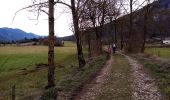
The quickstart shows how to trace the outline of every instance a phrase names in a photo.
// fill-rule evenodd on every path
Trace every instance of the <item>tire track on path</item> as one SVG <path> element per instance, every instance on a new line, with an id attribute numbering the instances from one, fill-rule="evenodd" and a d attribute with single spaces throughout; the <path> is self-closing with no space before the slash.
<path id="1" fill-rule="evenodd" d="M 97 76 L 98 77 L 95 77 L 93 81 L 86 85 L 84 87 L 77 97 L 73 100 L 95 100 L 97 95 L 98 95 L 102 92 L 101 89 L 101 88 L 105 81 L 107 81 L 107 80 L 106 76 L 107 78 L 112 67 L 111 64 L 112 66 L 112 55 L 109 60 L 108 60 L 103 68 L 99 73 Z"/>

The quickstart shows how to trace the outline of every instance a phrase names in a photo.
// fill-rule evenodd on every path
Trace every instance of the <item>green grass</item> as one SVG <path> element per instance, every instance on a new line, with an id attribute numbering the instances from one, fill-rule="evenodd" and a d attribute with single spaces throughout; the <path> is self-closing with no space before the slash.
<path id="1" fill-rule="evenodd" d="M 56 89 L 61 91 L 65 93 L 69 93 L 71 92 L 70 96 L 72 96 L 72 93 L 79 87 L 87 81 L 92 76 L 98 72 L 104 63 L 106 59 L 106 54 L 102 55 L 81 69 L 78 69 L 78 63 L 76 53 L 76 48 L 74 43 L 72 42 L 65 42 L 65 46 L 63 47 L 55 47 L 55 56 L 56 68 L 55 73 L 56 83 L 56 87 L 48 90 L 44 90 L 44 88 L 47 84 L 47 69 L 46 67 L 42 68 L 37 68 L 36 64 L 45 64 L 47 63 L 47 59 L 48 47 L 46 46 L 24 46 L 20 47 L 14 46 L 10 46 L 0 47 L 0 99 L 3 100 L 10 100 L 11 91 L 11 87 L 16 84 L 16 100 L 32 100 L 36 97 L 41 95 L 45 93 L 45 94 L 42 99 L 47 100 L 53 100 L 51 96 L 56 93 Z M 87 56 L 87 52 L 85 48 L 85 56 Z"/>
<path id="2" fill-rule="evenodd" d="M 65 41 L 64 42 L 64 46 L 69 47 L 75 47 L 76 46 L 75 42 Z"/>
<path id="3" fill-rule="evenodd" d="M 154 58 L 151 58 L 147 56 L 143 55 L 133 55 L 133 57 L 134 57 L 140 61 L 141 63 L 142 64 L 143 64 L 146 69 L 150 74 L 158 85 L 159 89 L 161 90 L 161 92 L 164 96 L 164 100 L 170 100 L 170 68 L 169 70 L 170 63 L 168 62 L 163 61 L 159 60 L 155 60 Z"/>
<path id="4" fill-rule="evenodd" d="M 145 53 L 147 54 L 154 55 L 155 55 L 162 58 L 168 58 L 169 60 L 170 56 L 170 48 L 147 48 Z"/>
<path id="5" fill-rule="evenodd" d="M 165 94 L 165 98 L 168 100 L 170 99 L 170 73 L 167 73 L 169 72 L 165 70 L 160 67 L 163 67 L 156 64 L 149 62 L 151 63 L 146 63 L 144 64 L 145 68 L 149 69 L 149 70 L 156 80 L 157 84 L 158 84 L 160 89 L 161 89 L 162 93 Z"/>
<path id="6" fill-rule="evenodd" d="M 97 96 L 96 100 L 132 100 L 132 91 L 130 77 L 131 70 L 130 72 L 130 67 L 126 58 L 125 57 L 118 54 L 116 54 L 113 56 L 113 60 L 111 72 L 108 78 L 107 77 L 107 82 L 104 83 L 101 90 L 102 91 L 98 97 Z"/>
<path id="7" fill-rule="evenodd" d="M 13 46 L 9 46 L 5 47 L 0 47 L 0 96 L 3 96 L 2 100 L 9 100 L 10 98 L 11 85 L 16 85 L 16 90 L 17 100 L 19 100 L 32 94 L 37 93 L 42 91 L 47 83 L 47 68 L 43 68 L 37 69 L 35 65 L 41 63 L 46 64 L 47 62 L 47 57 L 48 47 L 44 46 L 29 46 L 19 47 Z M 70 44 L 66 44 L 69 46 L 55 48 L 55 61 L 57 66 L 55 71 L 56 75 L 56 83 L 58 83 L 64 76 L 78 68 L 77 67 L 77 62 L 76 49 L 73 45 L 71 46 Z M 26 100 L 30 100 L 28 99 L 23 99 Z"/>
<path id="8" fill-rule="evenodd" d="M 54 100 L 52 99 L 54 95 L 53 93 L 54 93 L 53 91 L 57 90 L 61 93 L 62 92 L 63 94 L 67 94 L 67 97 L 61 95 L 57 97 L 60 98 L 62 100 L 70 100 L 70 98 L 74 97 L 74 94 L 80 90 L 76 90 L 80 87 L 85 83 L 89 81 L 91 78 L 95 76 L 97 72 L 101 69 L 104 64 L 106 60 L 106 55 L 104 54 L 98 57 L 93 61 L 90 63 L 86 64 L 86 66 L 81 69 L 73 71 L 65 76 L 57 85 L 55 88 L 56 89 L 51 89 L 48 91 L 46 93 L 42 98 L 42 100 Z"/>

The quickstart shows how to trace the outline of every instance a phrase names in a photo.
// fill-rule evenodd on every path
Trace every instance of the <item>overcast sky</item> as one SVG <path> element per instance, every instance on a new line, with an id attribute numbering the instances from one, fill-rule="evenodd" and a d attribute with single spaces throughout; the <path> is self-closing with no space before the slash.
<path id="1" fill-rule="evenodd" d="M 31 0 L 1 0 L 0 7 L 0 28 L 2 27 L 17 28 L 21 29 L 27 32 L 31 32 L 40 35 L 48 35 L 48 16 L 44 14 L 43 14 L 39 17 L 39 21 L 35 20 L 29 20 L 31 19 L 35 19 L 36 17 L 36 13 L 31 13 L 26 10 L 19 12 L 15 18 L 14 22 L 12 24 L 12 20 L 14 16 L 15 12 L 22 8 L 32 4 Z M 63 9 L 66 9 L 66 7 L 62 6 L 57 6 L 55 10 L 55 16 L 56 20 L 55 21 L 55 33 L 56 35 L 61 37 L 71 35 L 73 34 L 70 27 L 72 22 L 71 19 L 71 14 L 69 13 L 63 13 Z M 143 2 L 143 0 L 138 0 L 139 4 Z M 68 10 L 67 8 L 67 12 L 69 12 Z M 67 0 L 65 1 L 69 2 Z"/>
<path id="2" fill-rule="evenodd" d="M 39 35 L 48 35 L 48 16 L 44 14 L 41 15 L 39 19 L 39 21 L 35 20 L 29 20 L 35 18 L 36 13 L 31 13 L 25 10 L 18 13 L 16 17 L 15 18 L 14 22 L 12 24 L 12 20 L 16 11 L 22 8 L 32 4 L 31 1 L 32 0 L 1 0 L 0 7 L 0 28 L 5 27 L 14 28 L 18 28 L 23 30 L 27 32 L 32 32 Z M 57 7 L 57 11 L 59 11 L 55 13 L 55 19 L 56 17 L 55 24 L 55 33 L 56 35 L 61 37 L 62 36 L 67 36 L 73 34 L 71 30 L 70 29 L 71 19 L 70 14 L 66 13 L 62 13 L 64 12 L 60 9 L 64 7 L 59 6 L 61 7 Z"/>

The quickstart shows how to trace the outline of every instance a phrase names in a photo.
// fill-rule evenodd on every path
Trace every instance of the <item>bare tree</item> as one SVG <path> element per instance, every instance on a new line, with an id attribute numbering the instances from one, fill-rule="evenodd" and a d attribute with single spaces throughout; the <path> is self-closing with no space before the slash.
<path id="1" fill-rule="evenodd" d="M 57 4 L 61 4 L 67 6 L 69 9 L 70 7 L 70 9 L 72 13 L 73 21 L 74 31 L 76 39 L 77 49 L 78 57 L 79 67 L 81 68 L 85 65 L 85 61 L 83 53 L 82 46 L 80 39 L 80 34 L 79 21 L 79 17 L 81 14 L 81 10 L 79 11 L 80 8 L 83 9 L 83 7 L 86 2 L 82 0 L 78 0 L 74 1 L 76 0 L 71 0 L 71 6 L 68 2 L 60 1 L 62 0 L 57 0 L 52 3 L 54 3 L 53 6 Z"/>
<path id="2" fill-rule="evenodd" d="M 48 73 L 48 83 L 47 87 L 51 87 L 55 86 L 55 75 L 54 77 L 55 73 L 54 75 L 55 69 L 55 65 L 54 61 L 55 63 L 54 58 L 54 39 L 55 41 L 54 37 L 55 39 L 54 34 L 54 7 L 55 3 L 54 0 L 50 0 L 48 1 L 49 9 L 49 14 L 48 18 L 49 26 L 49 35 L 48 39 L 49 43 L 48 60 L 48 66 L 49 64 Z"/>
<path id="3" fill-rule="evenodd" d="M 127 38 L 127 43 L 126 52 L 128 53 L 139 52 L 139 48 L 141 47 L 138 47 L 137 43 L 138 41 L 136 40 L 136 36 L 140 35 L 136 33 L 135 34 L 134 22 L 138 19 L 134 18 L 139 14 L 136 14 L 134 13 L 145 5 L 145 1 L 143 0 L 144 1 L 138 0 L 130 0 L 128 1 L 124 0 L 123 4 L 122 2 L 123 11 L 124 9 L 126 13 L 129 14 L 129 30 Z"/>
<path id="4" fill-rule="evenodd" d="M 148 33 L 148 28 L 149 20 L 148 22 L 149 18 L 149 15 L 152 11 L 153 10 L 153 6 L 149 5 L 151 4 L 151 0 L 145 0 L 146 2 L 146 6 L 142 9 L 144 9 L 144 25 L 143 29 L 144 31 L 142 36 L 142 40 L 141 53 L 144 53 L 145 49 L 146 40 L 146 36 Z"/>
<path id="5" fill-rule="evenodd" d="M 128 46 L 128 52 L 132 52 L 133 47 L 132 46 L 133 43 L 132 39 L 133 25 L 133 0 L 130 0 L 130 18 L 129 22 L 130 20 L 129 33 L 129 39 L 128 43 L 129 41 Z"/>
<path id="6" fill-rule="evenodd" d="M 114 42 L 117 46 L 117 18 L 118 18 L 120 14 L 120 11 L 121 5 L 118 3 L 122 1 L 114 0 L 108 0 L 107 3 L 107 15 L 109 19 L 110 27 L 110 33 L 112 37 L 112 44 Z M 112 30 L 113 26 L 114 28 L 114 33 Z"/>
<path id="7" fill-rule="evenodd" d="M 88 57 L 91 58 L 92 58 L 92 48 L 91 44 L 93 36 L 91 35 L 93 35 L 91 31 L 91 29 L 89 29 L 90 25 L 91 24 L 87 21 L 86 20 L 83 16 L 83 13 L 80 18 L 80 25 L 79 25 L 81 28 L 81 36 L 82 40 L 81 40 L 84 44 L 82 45 L 86 45 L 84 46 L 88 45 Z"/>
<path id="8" fill-rule="evenodd" d="M 123 50 L 125 41 L 125 38 L 127 34 L 126 35 L 127 31 L 127 27 L 128 25 L 126 17 L 122 17 L 118 19 L 120 20 L 117 21 L 118 25 L 117 24 L 118 30 L 118 31 L 120 38 L 120 49 Z"/>
<path id="9" fill-rule="evenodd" d="M 44 0 L 40 1 L 42 0 L 38 1 L 40 0 L 32 0 L 33 4 L 24 8 L 21 9 L 16 12 L 14 17 L 13 20 L 14 22 L 14 19 L 17 13 L 21 11 L 26 9 L 31 12 L 37 12 L 37 16 L 35 20 L 38 20 L 39 17 L 42 12 L 48 15 L 49 32 L 48 41 L 48 83 L 46 87 L 47 88 L 49 88 L 55 86 L 55 79 L 54 75 L 55 69 L 54 52 L 54 41 L 55 41 L 54 37 L 55 39 L 54 34 L 54 7 L 55 3 L 54 0 L 47 0 L 49 1 Z M 48 12 L 45 10 L 48 9 Z"/>
<path id="10" fill-rule="evenodd" d="M 89 27 L 87 28 L 91 28 L 94 32 L 91 33 L 95 33 L 95 39 L 96 37 L 95 41 L 92 41 L 96 43 L 95 48 L 96 50 L 95 51 L 96 55 L 100 55 L 102 52 L 102 37 L 104 26 L 104 25 L 106 22 L 106 15 L 107 17 L 106 13 L 107 15 L 106 10 L 107 3 L 106 1 L 108 0 L 88 0 L 87 4 L 83 13 L 83 15 L 84 13 L 83 18 L 87 19 L 85 20 L 90 23 Z"/>
<path id="11" fill-rule="evenodd" d="M 84 56 L 83 55 L 82 46 L 80 38 L 80 34 L 79 21 L 79 16 L 77 16 L 81 13 L 79 12 L 78 11 L 79 8 L 80 10 L 79 6 L 81 5 L 79 5 L 81 1 L 82 0 L 78 0 L 77 5 L 78 3 L 77 7 L 77 10 L 75 4 L 75 0 L 71 0 L 71 8 L 73 20 L 74 27 L 74 31 L 76 39 L 77 49 L 78 53 L 79 67 L 82 68 L 85 64 Z"/>

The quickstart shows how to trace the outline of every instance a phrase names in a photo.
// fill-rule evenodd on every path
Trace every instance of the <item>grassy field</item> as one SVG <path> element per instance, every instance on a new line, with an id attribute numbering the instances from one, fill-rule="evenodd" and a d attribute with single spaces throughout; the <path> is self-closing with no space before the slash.
<path id="1" fill-rule="evenodd" d="M 170 48 L 147 48 L 146 51 L 147 54 L 155 55 L 162 58 L 170 58 Z"/>
<path id="2" fill-rule="evenodd" d="M 21 47 L 11 46 L 7 46 L 5 47 L 0 47 L 0 100 L 6 100 L 10 99 L 10 96 L 11 86 L 16 85 L 16 90 L 17 100 L 19 100 L 27 96 L 35 93 L 36 91 L 37 93 L 40 91 L 44 88 L 47 82 L 47 67 L 37 68 L 36 64 L 46 64 L 47 62 L 47 55 L 48 47 L 44 46 L 27 46 Z M 57 66 L 55 71 L 56 75 L 56 83 L 64 77 L 64 76 L 72 71 L 77 68 L 77 61 L 75 44 L 74 43 L 66 42 L 64 47 L 59 47 L 55 48 L 55 61 Z"/>

